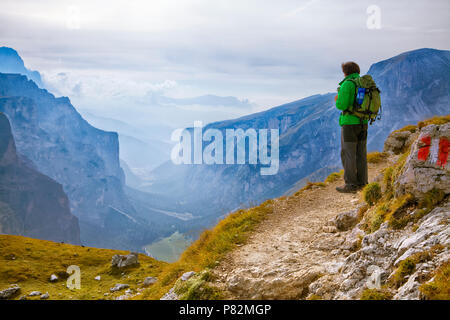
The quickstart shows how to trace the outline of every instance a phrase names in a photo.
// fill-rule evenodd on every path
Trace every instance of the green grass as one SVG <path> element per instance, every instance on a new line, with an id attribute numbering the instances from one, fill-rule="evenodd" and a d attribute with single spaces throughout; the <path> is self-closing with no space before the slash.
<path id="1" fill-rule="evenodd" d="M 205 270 L 200 273 L 193 276 L 186 281 L 179 280 L 175 283 L 174 290 L 178 296 L 180 300 L 219 300 L 223 298 L 223 294 L 219 289 L 211 284 L 211 281 L 214 280 L 212 275 L 209 270 Z"/>
<path id="2" fill-rule="evenodd" d="M 397 268 L 392 276 L 389 281 L 391 285 L 397 288 L 404 284 L 406 281 L 406 276 L 410 275 L 415 272 L 417 264 L 426 262 L 427 261 L 432 260 L 434 256 L 438 253 L 444 251 L 445 247 L 439 244 L 437 244 L 430 249 L 418 252 L 403 260 L 399 263 Z"/>
<path id="3" fill-rule="evenodd" d="M 363 190 L 362 194 L 363 198 L 366 202 L 368 204 L 371 206 L 373 205 L 381 199 L 382 195 L 381 189 L 380 185 L 376 182 L 374 182 L 366 185 Z"/>
<path id="4" fill-rule="evenodd" d="M 334 172 L 329 175 L 325 180 L 324 182 L 327 183 L 332 183 L 336 181 L 337 181 L 342 178 L 344 174 L 344 170 L 340 170 L 339 172 Z"/>
<path id="5" fill-rule="evenodd" d="M 410 275 L 415 272 L 416 266 L 416 261 L 411 257 L 400 262 L 394 274 L 391 279 L 392 284 L 396 287 L 398 288 L 404 284 L 407 281 L 406 276 Z"/>
<path id="6" fill-rule="evenodd" d="M 365 289 L 362 293 L 360 299 L 361 300 L 391 300 L 392 298 L 392 294 L 386 290 L 379 289 L 381 290 L 375 289 Z"/>

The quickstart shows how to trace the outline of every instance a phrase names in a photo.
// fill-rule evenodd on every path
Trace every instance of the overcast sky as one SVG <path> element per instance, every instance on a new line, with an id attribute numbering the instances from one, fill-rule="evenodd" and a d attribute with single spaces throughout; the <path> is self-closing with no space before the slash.
<path id="1" fill-rule="evenodd" d="M 45 80 L 74 101 L 84 104 L 88 101 L 108 101 L 115 98 L 145 97 L 154 92 L 177 98 L 211 94 L 248 99 L 262 109 L 314 94 L 334 91 L 341 79 L 340 62 L 351 60 L 359 62 L 364 73 L 372 63 L 394 56 L 405 51 L 426 47 L 450 50 L 450 0 L 416 1 L 313 0 L 307 1 L 282 0 L 272 1 L 250 0 L 132 0 L 119 1 L 71 0 L 0 0 L 0 46 L 8 46 L 17 50 L 29 68 L 40 71 Z M 370 5 L 376 5 L 380 10 L 381 29 L 368 29 L 367 21 L 374 13 L 366 11 Z"/>

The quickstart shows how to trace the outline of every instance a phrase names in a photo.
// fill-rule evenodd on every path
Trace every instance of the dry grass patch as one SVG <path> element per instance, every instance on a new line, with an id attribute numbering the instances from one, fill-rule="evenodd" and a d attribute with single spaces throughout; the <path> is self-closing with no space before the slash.
<path id="1" fill-rule="evenodd" d="M 419 289 L 424 298 L 428 300 L 450 300 L 450 261 L 448 261 L 441 266 L 441 267 L 436 270 L 433 281 L 426 283 L 421 285 Z"/>
<path id="2" fill-rule="evenodd" d="M 388 153 L 384 152 L 372 152 L 367 154 L 367 162 L 370 163 L 379 163 L 384 161 L 389 155 Z"/>
<path id="3" fill-rule="evenodd" d="M 104 293 L 110 293 L 109 289 L 117 283 L 128 283 L 131 289 L 135 290 L 139 287 L 138 283 L 150 276 L 158 277 L 161 271 L 168 263 L 158 261 L 143 254 L 139 255 L 140 265 L 123 270 L 119 273 L 114 273 L 110 266 L 112 256 L 116 254 L 128 254 L 128 251 L 123 251 L 85 247 L 29 238 L 20 236 L 6 235 L 0 235 L 0 290 L 4 289 L 16 282 L 21 288 L 21 295 L 26 295 L 32 291 L 49 292 L 51 299 L 111 299 L 124 293 L 120 292 L 104 296 Z M 66 287 L 67 269 L 71 265 L 76 265 L 80 267 L 81 273 L 81 290 L 70 290 Z M 57 275 L 59 279 L 55 282 L 49 282 L 51 274 Z M 98 275 L 102 276 L 100 281 L 93 279 Z M 29 299 L 40 299 L 37 297 Z"/>

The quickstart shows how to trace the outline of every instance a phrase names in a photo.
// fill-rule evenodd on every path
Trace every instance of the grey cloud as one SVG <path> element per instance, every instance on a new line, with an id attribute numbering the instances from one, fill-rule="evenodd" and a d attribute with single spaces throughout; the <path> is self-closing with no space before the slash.
<path id="1" fill-rule="evenodd" d="M 110 16 L 105 21 L 101 6 L 107 2 L 90 2 L 89 9 L 98 4 L 98 20 L 94 23 L 84 22 L 79 30 L 69 30 L 61 23 L 52 22 L 36 24 L 36 20 L 5 10 L 0 10 L 0 36 L 4 44 L 16 48 L 32 68 L 44 71 L 63 70 L 97 73 L 114 70 L 126 77 L 138 77 L 155 83 L 170 79 L 197 91 L 190 95 L 212 93 L 247 97 L 264 103 L 264 97 L 271 96 L 281 101 L 295 97 L 299 98 L 307 94 L 334 90 L 340 75 L 339 65 L 342 61 L 357 60 L 365 71 L 371 64 L 381 59 L 385 59 L 401 52 L 422 47 L 449 48 L 449 26 L 448 14 L 450 7 L 449 1 L 394 1 L 380 0 L 375 3 L 381 7 L 382 30 L 370 30 L 366 28 L 366 9 L 373 1 L 323 0 L 318 1 L 230 1 L 222 2 L 200 1 L 182 2 L 180 8 L 167 13 L 167 23 L 153 30 L 151 19 L 140 28 L 136 25 L 132 28 L 122 28 L 126 23 L 133 24 L 132 11 L 114 6 L 106 8 Z M 39 2 L 42 10 L 66 6 L 72 2 L 47 1 Z M 35 1 L 20 1 L 20 9 L 25 12 L 33 10 L 37 6 Z M 153 11 L 148 7 L 139 14 L 139 19 Z M 0 5 L 8 3 L 7 9 L 11 8 L 13 2 L 3 1 Z M 114 15 L 124 21 L 111 22 Z M 87 2 L 76 2 L 83 9 Z"/>

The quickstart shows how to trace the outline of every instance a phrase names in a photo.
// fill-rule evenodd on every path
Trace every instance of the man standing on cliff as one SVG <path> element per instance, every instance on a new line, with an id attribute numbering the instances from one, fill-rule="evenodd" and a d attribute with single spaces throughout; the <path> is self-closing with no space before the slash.
<path id="1" fill-rule="evenodd" d="M 345 185 L 336 188 L 337 191 L 343 193 L 353 193 L 363 188 L 368 182 L 367 152 L 366 148 L 368 124 L 368 120 L 362 119 L 352 112 L 356 97 L 356 85 L 354 80 L 360 78 L 360 67 L 354 62 L 347 62 L 342 64 L 342 70 L 345 77 L 339 84 L 338 94 L 335 99 L 337 109 L 342 111 L 339 119 L 339 123 L 341 127 L 341 158 L 344 171 L 344 175 Z"/>

